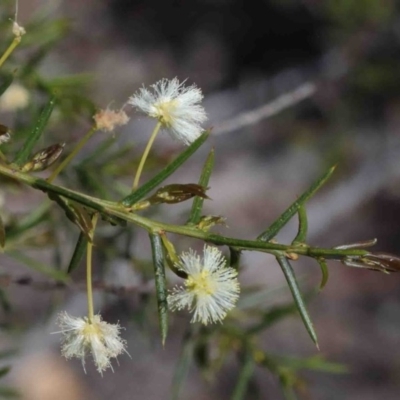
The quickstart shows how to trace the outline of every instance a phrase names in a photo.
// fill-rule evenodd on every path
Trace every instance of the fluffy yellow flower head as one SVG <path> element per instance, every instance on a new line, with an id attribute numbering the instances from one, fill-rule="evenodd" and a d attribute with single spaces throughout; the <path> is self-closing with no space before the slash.
<path id="1" fill-rule="evenodd" d="M 163 79 L 152 85 L 150 90 L 142 88 L 128 100 L 128 104 L 145 113 L 150 117 L 155 118 L 162 124 L 163 128 L 167 130 L 173 138 L 182 142 L 187 145 L 191 143 L 199 137 L 203 130 L 201 125 L 207 118 L 204 109 L 200 103 L 203 98 L 201 90 L 194 85 L 185 88 L 184 83 L 179 83 L 178 79 L 175 78 L 171 80 Z"/>
<path id="2" fill-rule="evenodd" d="M 226 260 L 220 251 L 216 247 L 208 246 L 204 246 L 204 254 L 202 259 L 192 250 L 180 256 L 181 263 L 177 266 L 188 275 L 184 283 L 184 287 L 176 287 L 168 297 L 168 303 L 171 310 L 179 310 L 187 308 L 193 313 L 192 323 L 198 321 L 206 324 L 220 321 L 224 319 L 228 311 L 234 308 L 239 296 L 240 289 L 236 270 L 226 266 Z"/>
<path id="3" fill-rule="evenodd" d="M 61 353 L 68 359 L 76 357 L 81 359 L 85 373 L 85 358 L 89 352 L 92 354 L 94 363 L 100 375 L 107 369 L 112 367 L 110 359 L 116 357 L 126 351 L 126 341 L 120 338 L 120 332 L 121 328 L 119 324 L 110 324 L 101 320 L 101 315 L 95 315 L 91 324 L 87 318 L 78 318 L 69 316 L 65 311 L 58 316 L 58 324 L 62 330 L 56 333 L 63 333 Z"/>

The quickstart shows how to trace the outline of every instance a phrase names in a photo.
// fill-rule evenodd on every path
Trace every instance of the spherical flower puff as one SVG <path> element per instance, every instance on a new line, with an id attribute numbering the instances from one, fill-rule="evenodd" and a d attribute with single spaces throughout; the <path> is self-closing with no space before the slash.
<path id="1" fill-rule="evenodd" d="M 239 296 L 240 289 L 236 270 L 226 266 L 226 260 L 220 251 L 216 247 L 208 246 L 204 246 L 204 254 L 202 259 L 192 250 L 179 256 L 181 263 L 177 266 L 188 275 L 183 287 L 174 288 L 172 292 L 168 297 L 168 303 L 171 310 L 180 310 L 186 308 L 193 312 L 193 316 L 191 322 L 201 322 L 206 325 L 209 323 L 215 323 L 224 319 L 228 311 L 234 308 Z"/>
<path id="2" fill-rule="evenodd" d="M 106 132 L 111 132 L 119 126 L 125 125 L 129 122 L 129 118 L 123 110 L 112 110 L 108 108 L 104 110 L 99 110 L 93 117 L 95 124 L 97 130 L 102 130 Z"/>
<path id="3" fill-rule="evenodd" d="M 203 130 L 201 125 L 207 118 L 206 113 L 200 103 L 203 98 L 201 90 L 194 85 L 188 87 L 184 87 L 184 83 L 179 83 L 178 79 L 175 78 L 171 80 L 163 79 L 152 85 L 151 86 L 152 90 L 142 88 L 128 100 L 128 104 L 147 114 L 149 117 L 156 118 L 161 123 L 163 128 L 167 130 L 173 138 L 182 142 L 188 145 L 197 139 L 201 134 Z"/>
<path id="4" fill-rule="evenodd" d="M 86 373 L 85 364 L 85 358 L 90 351 L 92 355 L 94 363 L 100 375 L 107 369 L 112 367 L 110 359 L 116 357 L 125 351 L 129 355 L 126 350 L 126 341 L 120 338 L 120 332 L 121 328 L 119 324 L 110 324 L 101 320 L 101 315 L 95 315 L 91 324 L 87 317 L 81 318 L 72 317 L 65 312 L 59 314 L 57 322 L 61 329 L 59 333 L 63 333 L 62 346 L 61 351 L 63 356 L 68 359 L 76 357 L 81 359 L 83 367 Z"/>
<path id="5" fill-rule="evenodd" d="M 13 23 L 12 31 L 15 37 L 20 38 L 24 35 L 26 34 L 26 30 L 15 21 Z"/>

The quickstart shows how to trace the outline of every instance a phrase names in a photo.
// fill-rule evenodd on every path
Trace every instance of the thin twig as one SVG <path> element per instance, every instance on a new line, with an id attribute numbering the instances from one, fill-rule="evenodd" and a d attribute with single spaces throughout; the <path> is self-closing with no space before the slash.
<path id="1" fill-rule="evenodd" d="M 285 109 L 290 107 L 311 96 L 316 92 L 316 85 L 310 81 L 302 84 L 294 90 L 280 96 L 274 100 L 255 109 L 242 113 L 237 116 L 219 124 L 213 129 L 213 134 L 218 134 L 230 132 L 247 126 L 256 124 L 262 120 L 277 114 Z"/>

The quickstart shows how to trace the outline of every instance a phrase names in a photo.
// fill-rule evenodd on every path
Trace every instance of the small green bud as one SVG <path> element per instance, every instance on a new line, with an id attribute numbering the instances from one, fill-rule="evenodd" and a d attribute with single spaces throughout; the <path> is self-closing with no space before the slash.
<path id="1" fill-rule="evenodd" d="M 130 206 L 130 211 L 139 211 L 147 208 L 151 205 L 150 201 L 146 200 L 144 200 L 137 203 L 135 203 L 131 208 Z"/>

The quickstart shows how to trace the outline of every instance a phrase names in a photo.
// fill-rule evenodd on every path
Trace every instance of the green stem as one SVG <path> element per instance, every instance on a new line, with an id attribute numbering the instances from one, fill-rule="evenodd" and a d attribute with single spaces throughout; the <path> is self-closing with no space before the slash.
<path id="1" fill-rule="evenodd" d="M 3 54 L 0 59 L 0 68 L 3 64 L 11 54 L 21 41 L 21 36 L 18 36 L 14 38 L 14 39 L 7 49 Z"/>
<path id="2" fill-rule="evenodd" d="M 96 132 L 97 129 L 94 125 L 86 134 L 77 144 L 73 150 L 58 166 L 47 180 L 50 183 L 54 181 L 54 180 L 59 174 L 69 163 L 77 154 L 84 146 L 95 132 Z"/>
<path id="3" fill-rule="evenodd" d="M 134 180 L 132 188 L 132 191 L 136 190 L 139 184 L 140 177 L 143 170 L 144 165 L 155 139 L 161 127 L 161 122 L 158 122 L 153 131 L 148 142 L 146 147 L 139 164 Z"/>
<path id="4" fill-rule="evenodd" d="M 16 170 L 9 166 L 0 164 L 0 174 L 24 183 L 36 189 L 38 189 L 46 193 L 54 193 L 77 202 L 80 204 L 99 212 L 104 215 L 114 216 L 135 224 L 145 229 L 149 232 L 159 232 L 164 231 L 199 239 L 217 244 L 235 247 L 236 250 L 253 250 L 270 253 L 275 251 L 279 251 L 312 257 L 323 257 L 327 259 L 341 259 L 344 257 L 358 257 L 367 255 L 369 252 L 365 250 L 352 248 L 346 249 L 330 249 L 309 247 L 299 244 L 291 245 L 287 245 L 257 240 L 246 240 L 227 237 L 203 231 L 193 226 L 184 226 L 174 225 L 152 220 L 131 212 L 119 203 L 107 201 L 93 197 L 56 185 L 51 184 L 44 180 Z"/>
<path id="5" fill-rule="evenodd" d="M 94 233 L 96 226 L 98 218 L 98 213 L 94 213 L 92 220 L 92 229 L 90 235 L 91 240 L 87 244 L 87 271 L 86 269 L 87 274 L 86 279 L 87 277 L 87 291 L 88 313 L 88 317 L 89 323 L 92 323 L 94 318 L 93 296 L 92 279 L 92 257 L 93 241 Z"/>

